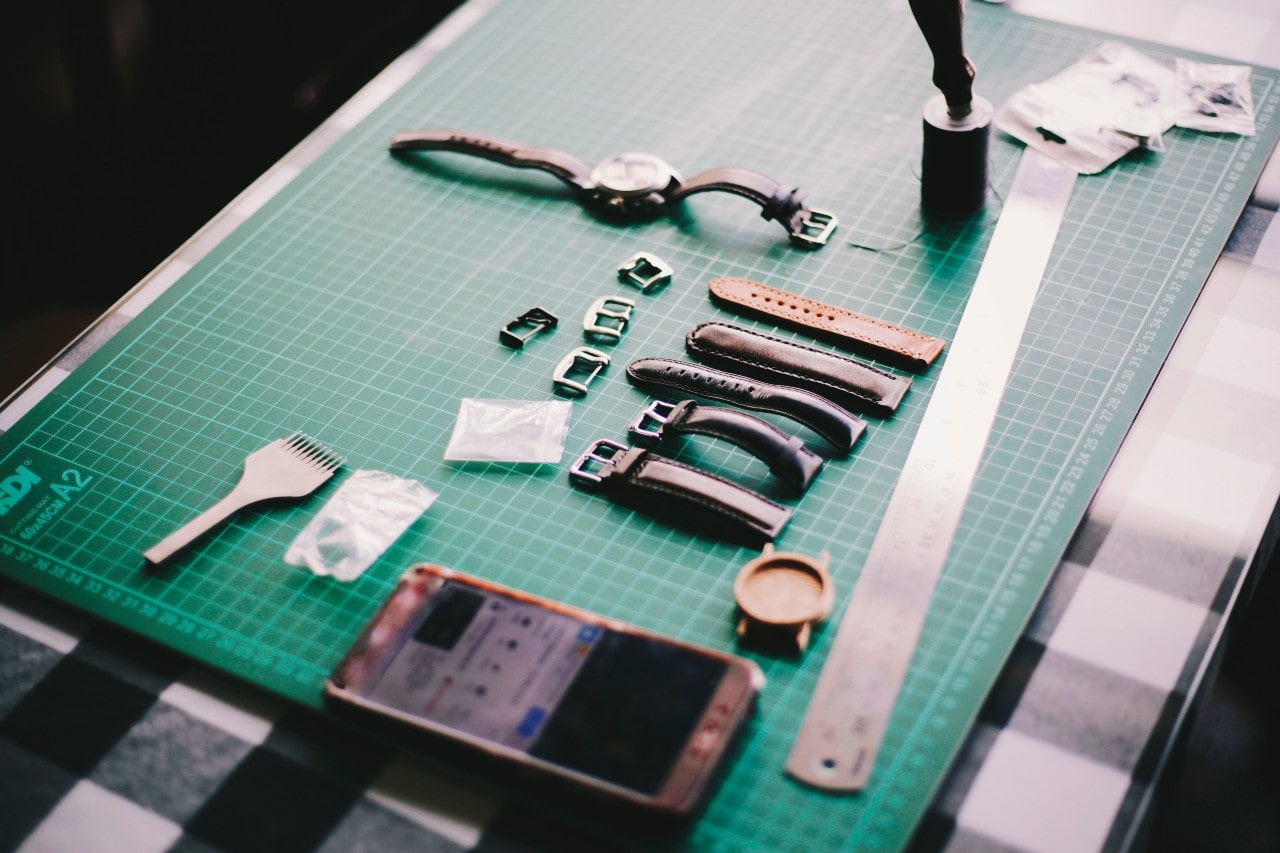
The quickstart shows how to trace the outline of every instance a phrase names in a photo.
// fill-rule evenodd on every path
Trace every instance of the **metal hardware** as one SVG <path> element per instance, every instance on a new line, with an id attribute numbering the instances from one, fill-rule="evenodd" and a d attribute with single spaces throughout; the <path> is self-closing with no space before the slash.
<path id="1" fill-rule="evenodd" d="M 594 301 L 586 313 L 583 322 L 585 336 L 589 339 L 612 343 L 617 343 L 630 320 L 635 304 L 632 300 L 617 296 L 602 296 Z"/>
<path id="2" fill-rule="evenodd" d="M 808 215 L 801 218 L 797 229 L 789 232 L 791 242 L 799 248 L 816 249 L 826 245 L 830 236 L 835 230 L 838 225 L 838 218 L 832 213 L 824 210 L 809 208 Z"/>
<path id="3" fill-rule="evenodd" d="M 662 427 L 669 423 L 671 416 L 679 405 L 655 399 L 651 404 L 639 413 L 633 420 L 629 426 L 629 433 L 640 443 L 655 443 L 661 440 L 662 434 Z"/>
<path id="4" fill-rule="evenodd" d="M 500 342 L 513 349 L 521 349 L 526 341 L 538 334 L 553 329 L 558 323 L 558 318 L 539 306 L 528 310 L 504 326 L 500 332 Z"/>
<path id="5" fill-rule="evenodd" d="M 592 473 L 590 463 L 597 462 L 606 467 L 611 467 L 614 458 L 630 449 L 626 445 L 606 439 L 599 439 L 589 446 L 586 451 L 575 460 L 570 469 L 570 478 L 574 483 L 589 488 L 601 484 L 607 474 Z"/>
<path id="6" fill-rule="evenodd" d="M 670 283 L 674 271 L 670 266 L 653 254 L 641 251 L 635 254 L 618 267 L 618 277 L 622 282 L 636 285 L 645 294 Z"/>
<path id="7" fill-rule="evenodd" d="M 761 554 L 744 565 L 734 583 L 734 595 L 740 611 L 736 631 L 738 638 L 745 643 L 779 647 L 792 652 L 804 651 L 807 647 L 813 626 L 826 619 L 834 605 L 834 587 L 828 570 L 830 558 L 825 550 L 816 558 L 799 553 L 774 551 L 772 544 L 766 544 Z"/>
<path id="8" fill-rule="evenodd" d="M 830 791 L 858 791 L 867 785 L 893 708 L 903 683 L 983 452 L 1019 344 L 1069 201 L 1077 173 L 1032 149 L 1025 150 L 947 357 L 818 680 L 784 768 L 802 782 Z"/>
<path id="9" fill-rule="evenodd" d="M 261 501 L 309 495 L 327 481 L 345 464 L 345 460 L 315 440 L 298 431 L 285 438 L 277 439 L 246 456 L 239 480 L 223 498 L 146 551 L 143 556 L 149 565 L 155 566 L 187 546 L 238 511 Z"/>
<path id="10" fill-rule="evenodd" d="M 609 365 L 610 359 L 607 354 L 599 350 L 585 346 L 576 348 L 566 355 L 557 365 L 553 374 L 553 382 L 556 392 L 566 396 L 580 397 L 586 395 L 588 390 L 587 385 Z"/>

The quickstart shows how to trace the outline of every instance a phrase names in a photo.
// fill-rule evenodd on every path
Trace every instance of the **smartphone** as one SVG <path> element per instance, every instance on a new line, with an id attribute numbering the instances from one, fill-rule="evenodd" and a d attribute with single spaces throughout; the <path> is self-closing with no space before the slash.
<path id="1" fill-rule="evenodd" d="M 539 780 L 557 780 L 576 793 L 603 796 L 670 817 L 684 818 L 696 813 L 765 681 L 755 662 L 671 640 L 607 618 L 506 588 L 438 566 L 421 563 L 409 569 L 324 686 L 330 705 L 428 736 L 426 743 L 456 747 L 507 767 L 521 768 Z"/>

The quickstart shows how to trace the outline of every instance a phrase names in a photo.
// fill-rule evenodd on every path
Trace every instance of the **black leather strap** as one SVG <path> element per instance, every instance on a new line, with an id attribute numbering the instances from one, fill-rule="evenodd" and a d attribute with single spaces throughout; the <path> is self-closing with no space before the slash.
<path id="1" fill-rule="evenodd" d="M 848 454 L 867 426 L 864 421 L 820 396 L 798 388 L 766 383 L 740 375 L 667 358 L 644 358 L 632 362 L 627 369 L 628 379 L 636 386 L 659 395 L 694 396 L 728 403 L 743 408 L 786 416 L 810 428 L 827 440 L 842 454 Z"/>
<path id="2" fill-rule="evenodd" d="M 546 171 L 577 190 L 586 190 L 592 166 L 569 153 L 558 149 L 542 147 L 530 147 L 495 137 L 452 130 L 418 130 L 396 133 L 389 144 L 392 152 L 439 150 L 476 156 L 509 166 Z"/>
<path id="3" fill-rule="evenodd" d="M 805 193 L 798 188 L 788 188 L 765 176 L 750 170 L 734 167 L 721 167 L 702 172 L 683 182 L 669 197 L 673 205 L 696 193 L 712 191 L 729 192 L 746 198 L 760 205 L 762 218 L 779 222 L 788 232 L 793 242 L 803 247 L 814 248 L 825 243 L 836 222 L 835 217 L 827 212 L 808 208 L 803 202 Z"/>
<path id="4" fill-rule="evenodd" d="M 775 539 L 791 516 L 791 510 L 731 481 L 655 454 L 645 448 L 632 448 L 607 440 L 598 440 L 576 461 L 570 471 L 571 480 L 580 487 L 601 493 L 610 499 L 643 512 L 655 514 L 757 546 Z"/>
<path id="5" fill-rule="evenodd" d="M 697 434 L 725 440 L 747 451 L 766 464 L 771 472 L 800 491 L 805 491 L 822 468 L 824 460 L 807 448 L 801 439 L 786 433 L 769 423 L 739 410 L 720 406 L 701 405 L 691 399 L 674 404 L 657 400 L 639 414 L 630 425 L 629 433 L 637 444 L 655 446 L 670 436 Z"/>
<path id="6" fill-rule="evenodd" d="M 754 378 L 797 386 L 817 394 L 842 407 L 884 416 L 892 414 L 910 386 L 911 379 L 892 374 L 846 356 L 722 323 L 704 323 L 691 330 L 686 339 L 686 349 L 700 361 L 723 368 L 737 370 Z"/>

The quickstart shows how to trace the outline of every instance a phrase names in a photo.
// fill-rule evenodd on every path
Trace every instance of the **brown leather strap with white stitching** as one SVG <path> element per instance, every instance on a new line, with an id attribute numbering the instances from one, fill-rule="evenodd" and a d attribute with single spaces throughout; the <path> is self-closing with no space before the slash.
<path id="1" fill-rule="evenodd" d="M 903 366 L 917 371 L 925 369 L 940 354 L 945 344 L 944 340 L 781 290 L 748 279 L 724 277 L 713 279 L 708 286 L 713 299 L 724 307 L 774 319 L 781 324 L 816 332 L 835 341 L 865 352 L 890 359 Z"/>

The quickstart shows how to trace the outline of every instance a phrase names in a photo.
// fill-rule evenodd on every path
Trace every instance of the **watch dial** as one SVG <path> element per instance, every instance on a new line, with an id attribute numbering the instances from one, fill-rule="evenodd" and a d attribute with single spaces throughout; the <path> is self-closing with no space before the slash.
<path id="1" fill-rule="evenodd" d="M 595 186 L 620 193 L 636 193 L 660 191 L 666 189 L 676 175 L 672 167 L 656 156 L 640 153 L 625 153 L 601 162 L 592 170 L 591 181 Z"/>

